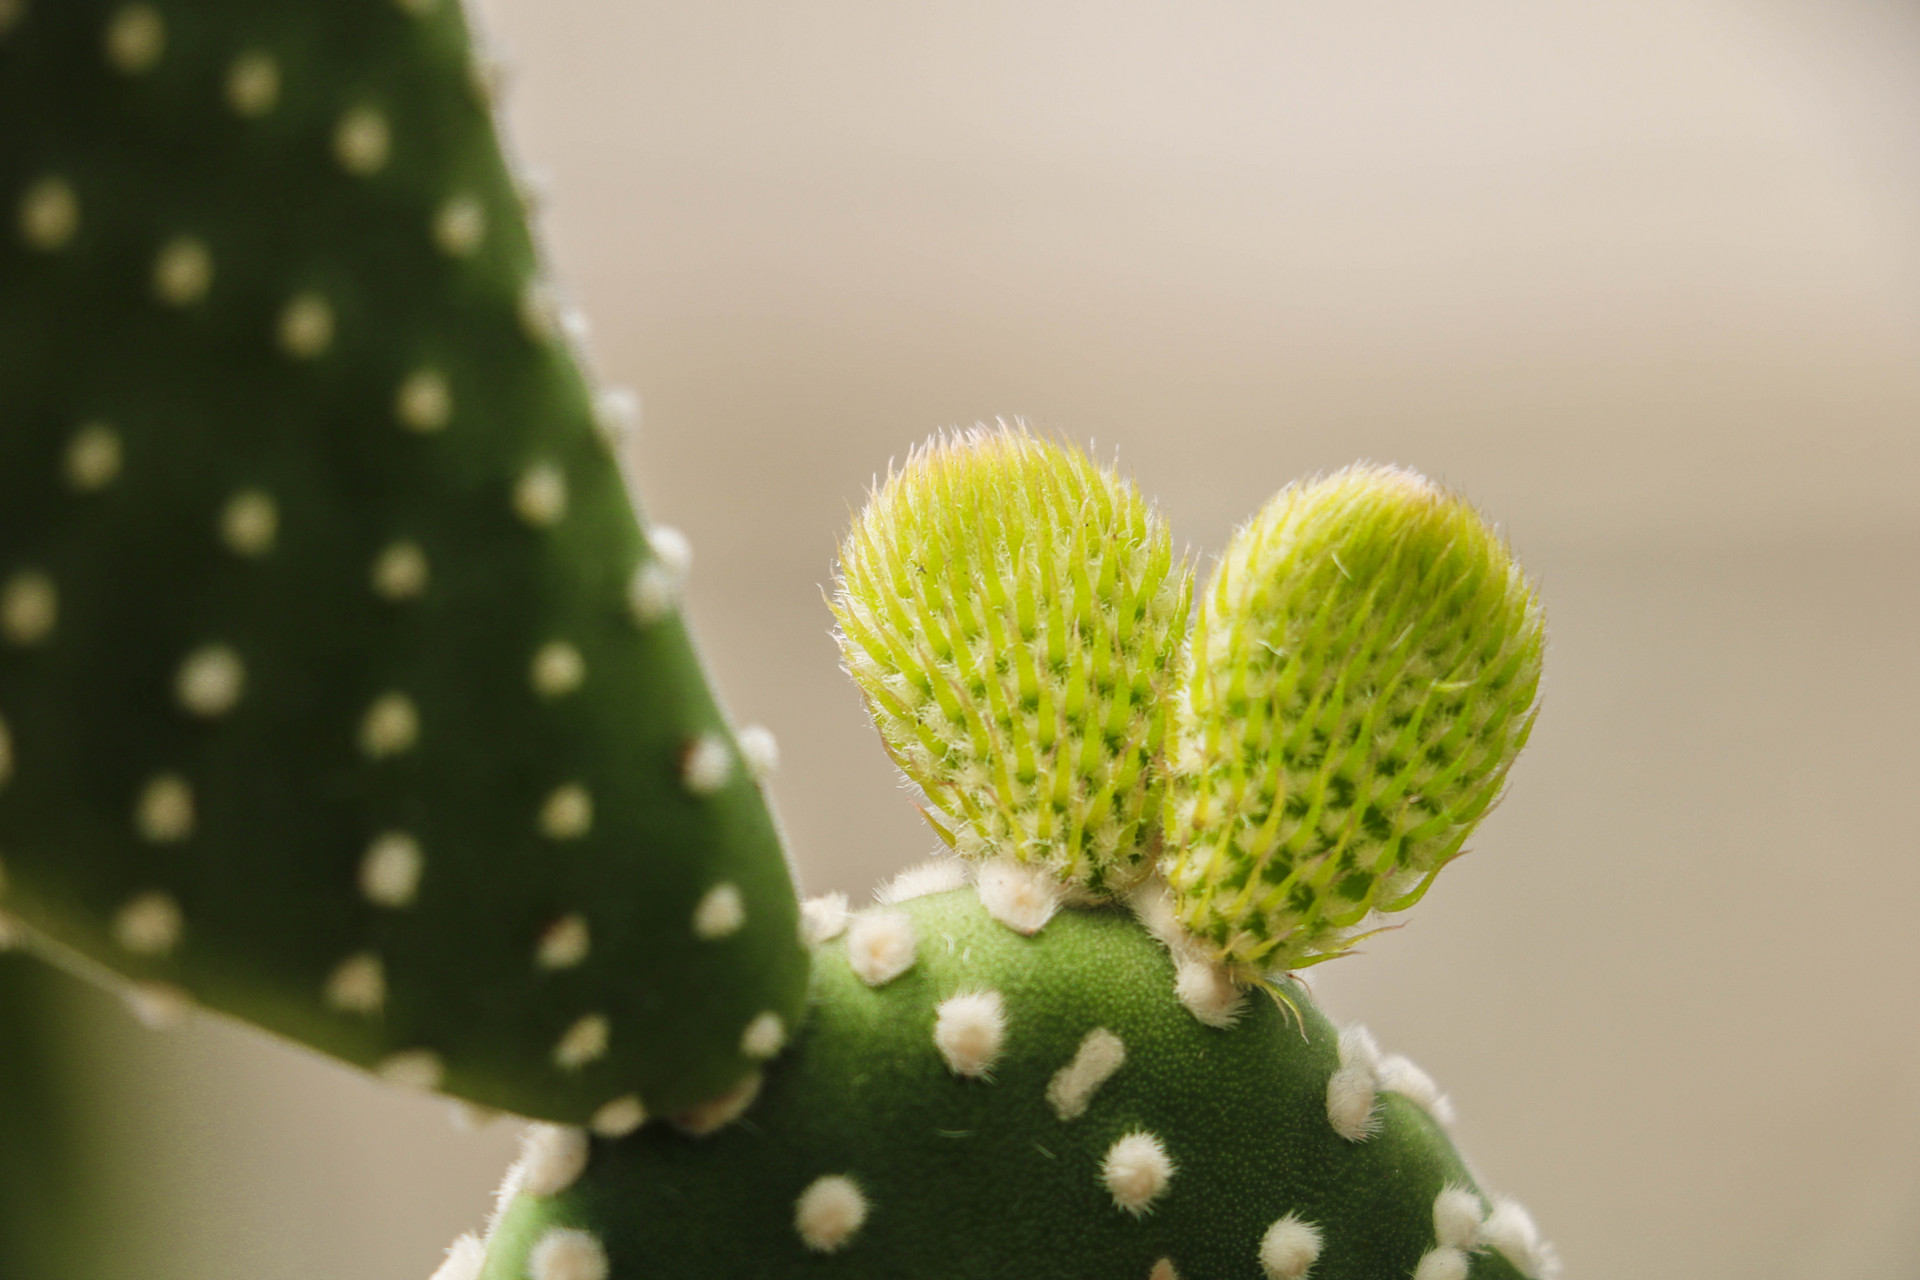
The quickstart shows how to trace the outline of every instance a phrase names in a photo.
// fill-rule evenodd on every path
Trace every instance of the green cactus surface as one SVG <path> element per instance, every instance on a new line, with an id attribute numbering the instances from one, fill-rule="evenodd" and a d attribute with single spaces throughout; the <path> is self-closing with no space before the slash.
<path id="1" fill-rule="evenodd" d="M 455 1 L 12 0 L 0 6 L 0 742 L 0 902 L 50 955 L 125 979 L 152 1018 L 200 1004 L 231 1013 L 399 1080 L 524 1114 L 625 1131 L 647 1114 L 691 1107 L 747 1079 L 800 1019 L 807 982 L 791 880 L 757 781 L 765 740 L 733 731 L 709 693 L 675 606 L 687 555 L 677 534 L 642 532 L 611 446 L 623 408 L 591 387 L 567 313 L 556 304 L 492 123 L 488 77 Z"/>
<path id="2" fill-rule="evenodd" d="M 1203 1023 L 1177 993 L 1177 957 L 1123 908 L 1064 910 L 1032 937 L 1003 926 L 963 889 L 858 913 L 842 936 L 822 945 L 815 967 L 815 1013 L 789 1057 L 769 1069 L 762 1095 L 745 1122 L 702 1140 L 656 1125 L 620 1142 L 569 1140 L 553 1131 L 536 1132 L 505 1188 L 508 1199 L 486 1246 L 459 1244 L 445 1274 L 499 1280 L 594 1280 L 661 1275 L 848 1278 L 1094 1276 L 1107 1280 L 1390 1280 L 1487 1280 L 1546 1274 L 1553 1263 L 1518 1207 L 1485 1194 L 1452 1147 L 1431 1081 L 1401 1060 L 1380 1058 L 1363 1029 L 1338 1033 L 1295 987 L 1306 1034 L 1263 993 L 1238 993 L 1227 1025 Z M 914 958 L 898 975 L 874 983 L 873 954 L 905 936 Z"/>

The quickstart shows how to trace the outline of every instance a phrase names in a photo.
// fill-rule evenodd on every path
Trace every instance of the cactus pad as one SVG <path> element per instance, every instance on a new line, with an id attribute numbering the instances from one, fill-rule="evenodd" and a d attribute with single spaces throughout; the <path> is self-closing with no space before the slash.
<path id="1" fill-rule="evenodd" d="M 790 879 L 746 752 L 709 695 L 674 605 L 685 545 L 665 531 L 642 535 L 609 443 L 619 403 L 593 394 L 545 279 L 457 3 L 19 0 L 0 7 L 0 524 L 0 841 L 5 900 L 46 950 L 132 978 L 149 1012 L 215 1006 L 398 1079 L 518 1112 L 619 1129 L 720 1093 L 750 1074 L 799 1019 L 807 979 Z"/>

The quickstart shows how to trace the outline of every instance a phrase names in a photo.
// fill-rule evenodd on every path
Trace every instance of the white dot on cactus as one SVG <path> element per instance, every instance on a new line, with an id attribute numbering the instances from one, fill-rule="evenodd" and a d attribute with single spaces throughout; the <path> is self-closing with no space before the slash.
<path id="1" fill-rule="evenodd" d="M 415 431 L 425 433 L 437 431 L 445 427 L 452 414 L 452 398 L 447 380 L 438 369 L 422 368 L 409 375 L 400 385 L 395 396 L 395 417 L 401 425 Z"/>
<path id="2" fill-rule="evenodd" d="M 740 1048 L 744 1056 L 759 1060 L 769 1059 L 780 1053 L 787 1041 L 787 1033 L 783 1020 L 773 1011 L 765 1011 L 753 1018 L 747 1025 L 742 1034 Z"/>
<path id="3" fill-rule="evenodd" d="M 479 1239 L 469 1232 L 455 1239 L 448 1248 L 444 1259 L 428 1280 L 480 1280 L 486 1259 L 486 1249 Z"/>
<path id="4" fill-rule="evenodd" d="M 543 697 L 558 697 L 577 690 L 584 681 L 585 671 L 584 660 L 576 647 L 564 641 L 555 640 L 545 644 L 536 651 L 530 667 L 530 682 L 534 690 Z"/>
<path id="5" fill-rule="evenodd" d="M 373 590 L 384 599 L 397 602 L 418 597 L 425 588 L 429 577 L 428 562 L 422 549 L 415 543 L 403 540 L 391 543 L 380 552 L 373 563 L 370 577 Z"/>
<path id="6" fill-rule="evenodd" d="M 637 394 L 628 387 L 610 387 L 602 390 L 595 399 L 594 406 L 595 425 L 608 447 L 617 453 L 624 448 L 638 428 L 640 416 L 640 403 Z"/>
<path id="7" fill-rule="evenodd" d="M 884 905 L 896 904 L 933 894 L 952 891 L 965 887 L 967 880 L 966 864 L 955 858 L 935 858 L 901 872 L 875 889 L 875 900 Z"/>
<path id="8" fill-rule="evenodd" d="M 122 444 L 118 433 L 108 424 L 96 421 L 83 424 L 70 439 L 64 460 L 65 476 L 70 487 L 79 492 L 93 492 L 101 489 L 112 482 L 120 472 L 123 460 Z"/>
<path id="9" fill-rule="evenodd" d="M 535 958 L 538 967 L 547 970 L 559 970 L 575 967 L 584 961 L 589 953 L 591 940 L 589 926 L 583 916 L 575 913 L 563 917 L 551 924 L 542 934 L 536 947 Z"/>
<path id="10" fill-rule="evenodd" d="M 577 1070 L 605 1056 L 608 1050 L 610 1038 L 610 1023 L 602 1014 L 587 1014 L 578 1019 L 562 1034 L 553 1051 L 553 1060 L 560 1069 L 568 1071 Z"/>
<path id="11" fill-rule="evenodd" d="M 1083 1038 L 1072 1060 L 1053 1075 L 1046 1089 L 1046 1099 L 1060 1120 L 1071 1121 L 1084 1114 L 1095 1094 L 1126 1062 L 1125 1042 L 1107 1028 L 1101 1027 L 1092 1030 Z"/>
<path id="12" fill-rule="evenodd" d="M 153 267 L 152 282 L 155 295 L 161 302 L 173 306 L 187 306 L 202 300 L 210 288 L 213 276 L 213 262 L 207 246 L 198 239 L 183 236 L 167 242 L 156 256 Z"/>
<path id="13" fill-rule="evenodd" d="M 806 899 L 801 905 L 800 922 L 800 934 L 804 945 L 815 946 L 837 937 L 846 927 L 849 915 L 849 902 L 846 893 L 835 892 Z"/>
<path id="14" fill-rule="evenodd" d="M 121 7 L 110 17 L 105 31 L 104 52 L 108 66 L 124 74 L 135 75 L 151 70 L 165 53 L 166 31 L 164 22 L 158 11 L 150 4 L 129 4 Z"/>
<path id="15" fill-rule="evenodd" d="M 1470 1268 L 1469 1257 L 1461 1249 L 1444 1245 L 1430 1250 L 1422 1255 L 1412 1275 L 1412 1280 L 1467 1280 Z"/>
<path id="16" fill-rule="evenodd" d="M 326 1004 L 333 1009 L 356 1014 L 376 1014 L 383 1009 L 387 989 L 383 964 L 380 957 L 370 952 L 361 952 L 348 957 L 335 967 L 324 983 L 323 996 Z"/>
<path id="17" fill-rule="evenodd" d="M 513 495 L 513 509 L 525 523 L 536 528 L 552 527 L 565 517 L 568 505 L 568 488 L 563 473 L 551 463 L 539 463 L 528 468 L 516 483 Z"/>
<path id="18" fill-rule="evenodd" d="M 1289 1213 L 1272 1223 L 1263 1234 L 1257 1253 L 1257 1259 L 1267 1280 L 1304 1280 L 1322 1251 L 1322 1236 L 1318 1227 Z"/>
<path id="19" fill-rule="evenodd" d="M 415 901 L 424 867 L 424 854 L 417 840 L 406 832 L 390 831 L 377 836 L 369 845 L 363 856 L 358 873 L 359 885 L 365 897 L 374 905 L 391 908 L 405 908 Z"/>
<path id="20" fill-rule="evenodd" d="M 532 1280 L 606 1280 L 609 1274 L 609 1263 L 604 1247 L 596 1235 L 578 1228 L 551 1228 L 541 1237 L 528 1255 L 528 1272 Z"/>
<path id="21" fill-rule="evenodd" d="M 1101 1179 L 1117 1207 L 1136 1217 L 1147 1213 L 1168 1188 L 1176 1168 L 1158 1136 L 1146 1131 L 1134 1131 L 1115 1141 L 1109 1148 L 1102 1162 Z"/>
<path id="22" fill-rule="evenodd" d="M 278 102 L 280 87 L 280 72 L 277 62 L 270 54 L 257 50 L 249 50 L 236 57 L 229 68 L 225 86 L 226 100 L 232 112 L 244 118 L 256 118 L 270 112 Z"/>
<path id="23" fill-rule="evenodd" d="M 749 725 L 738 731 L 736 741 L 740 757 L 750 777 L 757 781 L 763 780 L 777 770 L 779 762 L 779 749 L 777 740 L 771 731 L 762 725 Z"/>
<path id="24" fill-rule="evenodd" d="M 531 341 L 543 345 L 553 338 L 557 330 L 556 304 L 551 287 L 542 280 L 533 279 L 524 284 L 517 301 L 517 313 L 522 330 Z"/>
<path id="25" fill-rule="evenodd" d="M 1433 1208 L 1435 1238 L 1439 1244 L 1470 1251 L 1478 1246 L 1483 1212 L 1480 1199 L 1473 1191 L 1461 1186 L 1447 1186 L 1436 1195 Z"/>
<path id="26" fill-rule="evenodd" d="M 1405 1056 L 1393 1053 L 1379 1059 L 1378 1072 L 1381 1088 L 1400 1094 L 1416 1104 L 1443 1127 L 1450 1127 L 1455 1119 L 1454 1108 L 1449 1098 L 1442 1094 L 1429 1074 Z"/>
<path id="27" fill-rule="evenodd" d="M 1004 1050 L 1006 1023 L 1003 998 L 997 991 L 988 990 L 962 993 L 948 998 L 937 1007 L 933 1033 L 934 1044 L 951 1072 L 966 1078 L 990 1078 L 992 1069 Z"/>
<path id="28" fill-rule="evenodd" d="M 434 218 L 432 232 L 434 242 L 441 251 L 455 258 L 469 256 L 477 250 L 485 237 L 486 217 L 484 208 L 477 198 L 469 194 L 460 194 L 449 199 L 441 205 Z"/>
<path id="29" fill-rule="evenodd" d="M 359 736 L 359 745 L 364 754 L 373 759 L 384 759 L 408 751 L 417 743 L 419 732 L 419 718 L 417 708 L 407 694 L 390 692 L 379 696 L 369 707 L 362 720 Z"/>
<path id="30" fill-rule="evenodd" d="M 1376 1078 L 1381 1068 L 1381 1056 L 1376 1042 L 1370 1031 L 1362 1024 L 1352 1023 L 1340 1032 L 1337 1044 L 1339 1061 L 1342 1066 L 1363 1070 Z"/>
<path id="31" fill-rule="evenodd" d="M 692 916 L 691 926 L 695 937 L 710 941 L 726 938 L 738 932 L 745 924 L 746 916 L 743 898 L 737 886 L 729 881 L 710 888 L 699 901 Z"/>
<path id="32" fill-rule="evenodd" d="M 1181 1280 L 1170 1258 L 1162 1257 L 1156 1261 L 1149 1274 L 1148 1280 Z"/>
<path id="33" fill-rule="evenodd" d="M 478 1105 L 461 1099 L 449 1099 L 447 1105 L 446 1115 L 449 1123 L 455 1131 L 462 1133 L 479 1133 L 488 1128 L 505 1114 L 497 1109 Z"/>
<path id="34" fill-rule="evenodd" d="M 1057 882 L 1042 869 L 1031 867 L 1009 858 L 991 859 L 980 866 L 976 875 L 976 892 L 983 907 L 995 920 L 1023 935 L 1034 935 L 1051 919 L 1060 905 L 1060 891 Z"/>
<path id="35" fill-rule="evenodd" d="M 1481 1238 L 1485 1245 L 1499 1252 L 1529 1280 L 1552 1280 L 1559 1272 L 1558 1256 L 1551 1245 L 1543 1241 L 1529 1212 L 1518 1202 L 1508 1197 L 1497 1197 L 1482 1228 Z"/>
<path id="36" fill-rule="evenodd" d="M 647 1115 L 638 1095 L 628 1094 L 609 1101 L 595 1111 L 589 1122 L 589 1127 L 594 1134 L 608 1138 L 622 1138 L 637 1130 L 646 1121 Z"/>
<path id="37" fill-rule="evenodd" d="M 564 305 L 559 308 L 558 314 L 559 328 L 574 346 L 583 346 L 591 337 L 591 324 L 583 310 L 574 305 Z"/>
<path id="38" fill-rule="evenodd" d="M 685 746 L 681 762 L 681 780 L 688 792 L 697 796 L 712 795 L 725 787 L 732 778 L 735 758 L 732 748 L 720 734 L 704 732 Z"/>
<path id="39" fill-rule="evenodd" d="M 1183 956 L 1176 963 L 1175 995 L 1190 1014 L 1205 1025 L 1223 1029 L 1231 1027 L 1245 1010 L 1245 992 L 1234 983 L 1225 966 L 1195 956 Z"/>
<path id="40" fill-rule="evenodd" d="M 323 354 L 331 344 L 334 334 L 334 318 L 331 306 L 325 298 L 314 292 L 303 292 L 290 299 L 280 314 L 277 332 L 279 344 L 286 353 L 298 359 L 313 359 Z"/>
<path id="41" fill-rule="evenodd" d="M 270 553 L 276 541 L 278 530 L 278 514 L 276 502 L 270 495 L 260 489 L 246 489 L 233 495 L 222 510 L 220 521 L 220 535 L 223 542 L 233 553 L 246 557 L 257 557 Z"/>
<path id="42" fill-rule="evenodd" d="M 823 1176 L 810 1183 L 795 1201 L 794 1226 L 804 1245 L 815 1253 L 834 1253 L 845 1247 L 861 1229 L 870 1211 L 866 1195 L 851 1177 L 836 1174 Z"/>
<path id="43" fill-rule="evenodd" d="M 736 1086 L 709 1100 L 669 1117 L 669 1122 L 682 1132 L 695 1137 L 703 1137 L 719 1131 L 743 1115 L 757 1098 L 763 1083 L 763 1076 L 756 1071 Z"/>
<path id="44" fill-rule="evenodd" d="M 444 1063 L 435 1052 L 424 1049 L 412 1049 L 396 1053 L 382 1060 L 375 1069 L 377 1075 L 389 1083 L 400 1087 L 422 1091 L 433 1091 L 439 1087 L 445 1075 Z"/>
<path id="45" fill-rule="evenodd" d="M 114 940 L 126 951 L 139 955 L 158 956 L 170 953 L 179 942 L 183 926 L 183 918 L 179 906 L 171 896 L 161 891 L 150 891 L 135 896 L 123 905 L 115 915 L 112 926 Z"/>
<path id="46" fill-rule="evenodd" d="M 388 160 L 391 139 L 389 126 L 385 115 L 371 106 L 362 105 L 348 109 L 337 122 L 333 136 L 333 150 L 336 159 L 345 171 L 355 176 L 368 176 L 381 170 Z"/>
<path id="47" fill-rule="evenodd" d="M 187 781 L 178 774 L 167 773 L 154 776 L 145 784 L 134 804 L 134 823 L 137 834 L 151 843 L 176 843 L 192 835 L 196 819 L 196 807 L 193 792 Z"/>
<path id="48" fill-rule="evenodd" d="M 575 839 L 585 836 L 591 829 L 593 818 L 593 806 L 591 796 L 583 784 L 567 783 L 556 787 L 543 802 L 538 819 L 538 826 L 543 835 L 553 839 Z"/>
<path id="49" fill-rule="evenodd" d="M 854 973 L 869 986 L 883 986 L 911 968 L 917 959 L 917 937 L 912 921 L 902 913 L 890 911 L 871 911 L 856 916 L 850 925 L 846 945 L 848 962 Z"/>
<path id="50" fill-rule="evenodd" d="M 0 630 L 11 643 L 22 646 L 37 645 L 50 635 L 58 621 L 58 593 L 51 579 L 39 571 L 23 570 L 13 575 L 0 590 Z"/>
<path id="51" fill-rule="evenodd" d="M 238 702 L 245 686 L 245 667 L 238 654 L 227 645 L 209 644 L 192 651 L 185 659 L 176 673 L 175 694 L 181 706 L 191 714 L 205 718 L 218 717 L 231 710 Z"/>
<path id="52" fill-rule="evenodd" d="M 1364 1141 L 1376 1130 L 1378 1121 L 1375 1111 L 1376 1085 L 1373 1072 L 1361 1066 L 1342 1066 L 1330 1075 L 1326 1091 L 1326 1106 L 1329 1123 L 1339 1136 L 1350 1142 Z"/>
<path id="53" fill-rule="evenodd" d="M 681 531 L 671 526 L 657 525 L 651 528 L 647 536 L 652 555 L 669 574 L 679 581 L 684 581 L 690 572 L 693 555 L 691 543 Z"/>
<path id="54" fill-rule="evenodd" d="M 29 248 L 47 252 L 59 250 L 70 243 L 78 228 L 80 211 L 76 194 L 68 181 L 58 177 L 46 177 L 35 182 L 27 190 L 19 208 L 18 224 L 21 237 Z"/>
<path id="55" fill-rule="evenodd" d="M 675 610 L 679 601 L 682 585 L 656 561 L 649 560 L 637 568 L 629 582 L 628 593 L 629 608 L 635 620 L 642 625 L 650 625 L 659 621 Z"/>
<path id="56" fill-rule="evenodd" d="M 130 985 L 122 993 L 125 1005 L 136 1021 L 149 1030 L 165 1031 L 178 1029 L 188 1021 L 195 1007 L 195 1001 L 187 991 L 173 984 L 157 982 L 143 982 Z"/>
<path id="57" fill-rule="evenodd" d="M 544 1123 L 527 1125 L 521 1136 L 520 1160 L 523 1170 L 520 1192 L 537 1197 L 551 1197 L 572 1185 L 586 1168 L 590 1153 L 590 1144 L 585 1130 L 575 1127 Z"/>

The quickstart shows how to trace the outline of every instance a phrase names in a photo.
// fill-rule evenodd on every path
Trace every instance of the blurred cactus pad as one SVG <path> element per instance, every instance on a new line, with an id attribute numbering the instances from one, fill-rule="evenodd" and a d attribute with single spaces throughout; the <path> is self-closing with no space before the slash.
<path id="1" fill-rule="evenodd" d="M 790 876 L 756 779 L 765 741 L 736 735 L 709 692 L 676 611 L 686 544 L 637 520 L 615 454 L 628 406 L 592 387 L 527 225 L 523 196 L 495 138 L 488 73 L 455 0 L 265 3 L 255 0 L 0 0 L 0 820 L 0 907 L 26 925 L 36 949 L 128 986 L 143 1016 L 164 1023 L 196 1004 L 225 1010 L 389 1076 L 524 1114 L 618 1130 L 725 1092 L 750 1074 L 802 1011 L 807 975 Z"/>

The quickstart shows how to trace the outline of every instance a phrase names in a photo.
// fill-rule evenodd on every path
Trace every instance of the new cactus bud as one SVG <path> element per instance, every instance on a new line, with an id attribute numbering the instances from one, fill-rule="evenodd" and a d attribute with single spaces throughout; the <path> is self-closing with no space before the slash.
<path id="1" fill-rule="evenodd" d="M 1362 465 L 1282 492 L 1233 539 L 1202 599 L 1178 704 L 1176 801 L 1168 870 L 1181 921 L 1222 958 L 1245 971 L 1300 967 L 1342 953 L 1371 913 L 1400 911 L 1416 902 L 1494 801 L 1533 724 L 1545 638 L 1540 605 L 1503 541 L 1468 504 L 1411 471 Z"/>
<path id="2" fill-rule="evenodd" d="M 1074 892 L 1094 899 L 1119 893 L 1149 873 L 1157 845 L 1163 779 L 1160 764 L 1175 657 L 1187 623 L 1191 573 L 1173 552 L 1167 527 L 1129 482 L 1072 449 L 1002 427 L 931 440 L 881 485 L 844 543 L 834 609 L 847 668 L 864 692 L 886 748 L 931 802 L 930 819 L 949 843 L 970 858 L 1007 858 L 1044 867 Z"/>

